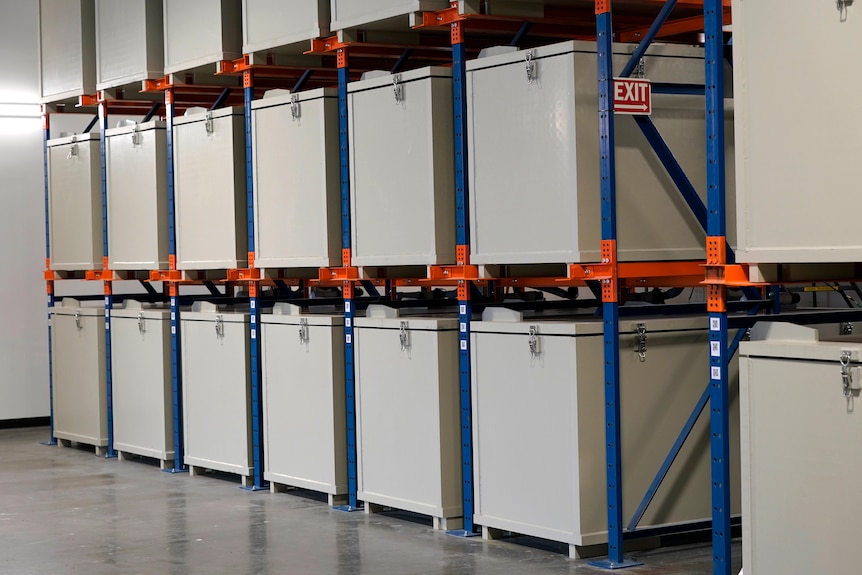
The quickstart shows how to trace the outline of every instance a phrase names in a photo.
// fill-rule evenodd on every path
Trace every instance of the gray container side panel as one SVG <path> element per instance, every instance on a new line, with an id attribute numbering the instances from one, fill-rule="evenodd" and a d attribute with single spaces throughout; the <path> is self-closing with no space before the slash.
<path id="1" fill-rule="evenodd" d="M 263 376 L 266 480 L 273 481 L 337 495 L 347 492 L 345 392 L 344 388 L 343 327 L 308 326 L 308 339 L 302 343 L 297 336 L 298 325 L 264 324 L 263 329 Z"/>
<path id="2" fill-rule="evenodd" d="M 163 128 L 138 132 L 134 143 L 130 134 L 107 137 L 107 149 L 109 260 L 112 270 L 157 269 L 166 268 L 168 263 L 167 220 L 167 167 L 166 132 Z"/>
<path id="3" fill-rule="evenodd" d="M 579 544 L 579 479 L 575 464 L 578 459 L 578 386 L 571 381 L 578 368 L 575 339 L 566 337 L 543 337 L 541 357 L 531 360 L 528 346 L 528 335 L 473 333 L 472 340 L 473 396 L 476 521 L 483 525 Z"/>
<path id="4" fill-rule="evenodd" d="M 164 0 L 165 73 L 174 73 L 225 60 L 237 59 L 241 56 L 242 42 L 241 0 Z"/>
<path id="5" fill-rule="evenodd" d="M 164 49 L 162 1 L 154 0 L 96 0 L 97 55 L 97 89 L 106 89 L 164 75 L 163 53 Z"/>
<path id="6" fill-rule="evenodd" d="M 862 243 L 854 231 L 856 214 L 862 207 L 862 199 L 853 192 L 862 175 L 862 169 L 856 151 L 862 120 L 862 111 L 854 106 L 830 106 L 829 100 L 859 92 L 859 78 L 846 72 L 851 56 L 862 51 L 862 23 L 851 8 L 844 19 L 837 10 L 807 2 L 787 4 L 774 0 L 747 2 L 734 1 L 734 75 L 740 119 L 736 126 L 739 145 L 736 156 L 740 192 L 737 198 L 740 235 L 738 262 L 846 262 L 862 260 Z M 796 45 L 781 47 L 779 29 L 803 26 L 817 39 L 809 49 Z M 784 74 L 780 62 L 798 61 L 792 74 Z M 814 190 L 818 198 L 805 201 L 790 201 L 786 198 L 809 198 Z M 821 138 L 810 138 L 809 134 L 828 134 L 828 146 Z"/>
<path id="7" fill-rule="evenodd" d="M 857 442 L 835 440 L 859 436 L 861 419 L 857 401 L 852 410 L 840 391 L 840 373 L 837 363 L 783 359 L 743 357 L 744 366 L 742 383 L 743 405 L 744 509 L 743 554 L 745 572 L 760 575 L 775 573 L 798 575 L 813 573 L 852 573 L 859 569 L 853 553 L 845 552 L 856 544 L 851 527 L 862 513 L 862 505 L 854 498 L 845 496 L 848 478 L 859 476 L 862 453 Z"/>
<path id="8" fill-rule="evenodd" d="M 456 235 L 456 222 L 454 185 L 455 179 L 454 123 L 438 121 L 442 118 L 453 118 L 452 85 L 450 81 L 442 81 L 435 79 L 432 83 L 432 113 L 428 118 L 429 130 L 432 134 L 432 146 L 433 164 L 436 175 L 434 182 L 434 222 L 436 231 L 435 236 L 436 241 L 435 252 L 440 263 L 455 263 Z"/>
<path id="9" fill-rule="evenodd" d="M 440 365 L 457 365 L 457 332 L 410 332 L 410 346 L 400 351 L 399 331 L 358 327 L 354 333 L 356 348 L 357 392 L 358 490 L 362 500 L 437 517 L 460 517 L 463 513 L 458 489 L 455 497 L 448 491 L 460 482 L 460 449 L 452 450 L 449 432 L 440 428 L 442 422 L 459 421 L 458 403 L 450 403 L 450 397 L 457 397 L 458 382 L 456 373 L 449 369 L 439 372 Z M 454 414 L 443 414 L 450 409 Z M 444 472 L 453 474 L 447 478 Z"/>
<path id="10" fill-rule="evenodd" d="M 52 333 L 54 434 L 58 438 L 99 446 L 107 446 L 107 399 L 105 378 L 106 354 L 104 320 L 99 316 L 80 316 L 81 329 L 77 328 L 75 315 L 54 314 L 52 318 Z"/>
<path id="11" fill-rule="evenodd" d="M 49 160 L 49 210 L 51 265 L 53 269 L 66 270 L 78 270 L 101 269 L 103 252 L 102 237 L 100 157 L 99 140 L 94 140 L 50 147 L 48 152 Z"/>
<path id="12" fill-rule="evenodd" d="M 471 177 L 472 258 L 475 263 L 547 263 L 597 260 L 599 256 L 600 212 L 596 75 L 594 54 L 576 52 L 536 60 L 537 81 L 528 85 L 522 63 L 470 71 Z M 625 261 L 703 258 L 704 233 L 632 118 L 619 115 L 616 126 L 620 231 L 620 257 Z M 702 98 L 654 95 L 652 119 L 701 196 L 705 201 L 705 127 Z M 647 77 L 656 82 L 702 82 L 703 64 L 700 58 L 646 56 Z M 728 167 L 728 209 L 733 210 L 733 163 Z M 732 111 L 727 122 L 728 154 L 733 152 Z M 532 201 L 518 203 L 524 209 L 506 209 L 517 197 L 528 193 Z M 626 56 L 616 55 L 615 64 L 622 67 Z M 521 146 L 505 145 L 510 141 L 529 142 Z M 559 101 L 575 102 L 561 108 Z M 536 169 L 520 169 L 523 164 Z"/>
<path id="13" fill-rule="evenodd" d="M 139 319 L 113 316 L 111 327 L 112 349 L 112 382 L 114 418 L 114 446 L 117 450 L 165 460 L 172 460 L 174 456 L 173 442 L 172 391 L 170 348 L 170 321 L 145 319 L 139 328 Z"/>
<path id="14" fill-rule="evenodd" d="M 349 94 L 351 193 L 353 260 L 356 265 L 428 265 L 454 262 L 454 250 L 438 254 L 438 245 L 454 246 L 452 227 L 454 212 L 452 199 L 439 199 L 434 196 L 442 188 L 451 197 L 454 184 L 453 158 L 451 153 L 452 137 L 435 138 L 436 134 L 453 134 L 451 112 L 440 117 L 433 116 L 437 109 L 451 109 L 451 78 L 427 78 L 401 83 L 403 102 L 396 104 L 391 85 Z M 441 104 L 435 109 L 435 99 L 444 95 L 450 107 Z M 443 211 L 451 211 L 448 217 L 440 217 Z M 434 153 L 438 146 L 444 151 Z"/>
<path id="15" fill-rule="evenodd" d="M 371 24 L 421 11 L 435 11 L 444 9 L 449 7 L 449 3 L 445 0 L 331 0 L 332 22 L 331 27 L 333 31 L 367 24 Z M 406 29 L 406 18 L 404 24 Z"/>
<path id="16" fill-rule="evenodd" d="M 96 87 L 95 18 L 94 0 L 40 0 L 40 39 L 41 89 L 42 101 L 47 102 L 95 92 Z"/>
<path id="17" fill-rule="evenodd" d="M 325 267 L 341 264 L 341 248 L 340 187 L 338 165 L 337 98 L 323 98 L 299 104 L 300 118 L 293 120 L 289 104 L 253 110 L 256 232 L 255 266 L 260 267 Z"/>
<path id="18" fill-rule="evenodd" d="M 474 334 L 474 374 L 477 450 L 477 513 L 486 525 L 580 545 L 606 542 L 606 503 L 603 372 L 601 363 L 592 361 L 602 353 L 602 337 L 575 338 L 542 336 L 540 327 L 540 357 L 530 360 L 527 335 Z M 708 382 L 707 357 L 702 352 L 708 338 L 706 332 L 648 333 L 647 361 L 641 363 L 634 351 L 634 336 L 626 334 L 621 337 L 622 435 L 624 521 L 630 519 Z M 710 518 L 711 508 L 708 411 L 702 415 L 638 527 L 655 526 Z M 733 431 L 732 478 L 739 475 L 738 435 Z M 731 429 L 738 429 L 737 393 L 732 393 Z M 739 510 L 738 481 L 733 490 L 734 512 Z M 538 445 L 547 445 L 542 458 L 537 457 Z M 574 461 L 558 461 L 562 452 Z M 518 385 L 525 387 L 522 398 L 517 392 Z M 732 381 L 737 377 L 734 365 Z"/>
<path id="19" fill-rule="evenodd" d="M 276 48 L 321 37 L 326 37 L 329 33 L 330 8 L 328 0 L 295 0 L 291 2 L 280 0 L 243 0 L 243 54 Z"/>
<path id="20" fill-rule="evenodd" d="M 249 327 L 247 323 L 224 322 L 224 337 L 217 337 L 214 321 L 182 321 L 182 334 L 183 403 L 186 463 L 241 475 L 249 475 L 252 469 L 249 364 Z"/>
<path id="21" fill-rule="evenodd" d="M 204 121 L 175 126 L 174 159 L 176 190 L 177 248 L 178 269 L 220 269 L 242 267 L 247 264 L 247 227 L 246 204 L 244 119 L 240 116 L 213 117 L 213 134 L 207 134 Z"/>

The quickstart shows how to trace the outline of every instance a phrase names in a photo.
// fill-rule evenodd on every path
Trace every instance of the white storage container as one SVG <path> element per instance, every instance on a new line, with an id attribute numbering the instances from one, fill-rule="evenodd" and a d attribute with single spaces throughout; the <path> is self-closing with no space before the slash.
<path id="1" fill-rule="evenodd" d="M 388 74 L 348 84 L 349 149 L 350 159 L 353 264 L 359 266 L 414 265 L 450 264 L 455 262 L 454 138 L 451 69 L 431 67 L 406 72 L 393 76 Z"/>
<path id="2" fill-rule="evenodd" d="M 474 521 L 483 527 L 516 532 L 581 546 L 607 542 L 607 502 L 602 319 L 547 318 L 540 314 L 524 320 L 519 312 L 503 309 L 485 310 L 486 321 L 471 323 L 475 510 Z M 706 318 L 622 318 L 620 343 L 623 517 L 627 525 L 709 381 L 708 335 Z M 709 409 L 705 409 L 638 527 L 642 528 L 710 519 L 711 515 Z M 739 476 L 737 393 L 733 389 L 731 415 L 732 477 Z M 638 324 L 645 326 L 645 355 L 640 359 Z M 739 481 L 732 481 L 734 512 L 739 513 Z M 737 378 L 735 364 L 731 379 Z"/>
<path id="3" fill-rule="evenodd" d="M 862 22 L 858 4 L 837 11 L 835 2 L 783 2 L 779 0 L 733 1 L 733 25 L 734 79 L 738 113 L 736 166 L 738 177 L 737 214 L 739 231 L 737 261 L 749 263 L 862 262 L 862 240 L 857 233 L 857 214 L 862 208 L 862 199 L 855 190 L 862 177 L 862 167 L 857 154 L 859 134 L 862 129 L 862 109 L 842 103 L 847 95 L 859 93 L 861 79 L 851 71 L 855 58 L 862 48 Z M 803 28 L 812 40 L 804 43 L 786 43 L 783 30 Z"/>
<path id="4" fill-rule="evenodd" d="M 164 75 L 164 39 L 163 4 L 161 0 L 96 0 L 96 38 L 97 86 L 99 90 L 122 86 L 148 79 L 158 78 Z"/>
<path id="5" fill-rule="evenodd" d="M 193 468 L 211 469 L 241 475 L 244 484 L 248 483 L 253 470 L 251 424 L 249 314 L 237 311 L 221 310 L 215 304 L 200 302 L 195 304 L 194 311 L 184 311 L 181 316 L 183 394 L 184 462 Z"/>
<path id="6" fill-rule="evenodd" d="M 52 311 L 53 424 L 55 437 L 64 441 L 73 441 L 94 446 L 100 454 L 108 443 L 106 372 L 106 357 L 104 309 L 100 307 L 82 307 L 78 301 L 71 298 L 64 298 Z"/>
<path id="7" fill-rule="evenodd" d="M 319 89 L 293 94 L 276 92 L 252 103 L 252 118 L 255 226 L 255 266 L 259 268 L 341 266 L 341 195 L 340 188 L 338 104 L 337 89 Z"/>
<path id="8" fill-rule="evenodd" d="M 449 0 L 331 0 L 331 14 L 332 18 L 331 29 L 335 31 L 347 28 L 360 27 L 365 25 L 384 22 L 394 19 L 406 30 L 408 22 L 405 16 L 416 12 L 441 10 L 449 7 Z"/>
<path id="9" fill-rule="evenodd" d="M 566 42 L 556 45 L 495 55 L 468 62 L 468 149 L 470 192 L 471 263 L 479 264 L 518 264 L 591 262 L 600 260 L 601 218 L 596 43 Z M 699 259 L 704 257 L 705 233 L 631 116 L 615 116 L 617 204 L 619 258 L 624 261 Z M 703 96 L 653 95 L 652 119 L 702 199 L 706 202 L 705 114 Z M 653 46 L 643 60 L 647 79 L 655 82 L 702 84 L 704 80 L 703 50 L 697 47 Z M 616 45 L 615 69 L 625 65 L 634 46 Z M 732 111 L 728 112 L 728 151 L 732 151 Z M 728 179 L 729 205 L 733 206 L 733 177 Z M 533 78 L 528 77 L 526 68 L 533 70 Z"/>
<path id="10" fill-rule="evenodd" d="M 293 0 L 289 2 L 282 0 L 242 0 L 243 16 L 243 53 L 247 54 L 286 46 L 329 35 L 330 0 Z M 302 47 L 307 50 L 307 45 Z"/>
<path id="11" fill-rule="evenodd" d="M 154 120 L 149 122 L 106 130 L 108 230 L 109 264 L 111 270 L 147 270 L 164 269 L 168 267 L 168 214 L 166 133 L 164 122 Z"/>
<path id="12" fill-rule="evenodd" d="M 746 575 L 793 575 L 854 573 L 859 569 L 854 550 L 857 543 L 855 528 L 862 513 L 862 504 L 852 493 L 852 481 L 862 474 L 862 446 L 856 440 L 862 432 L 862 409 L 858 390 L 862 382 L 862 340 L 859 336 L 837 337 L 819 340 L 816 330 L 795 325 L 760 323 L 753 329 L 751 342 L 742 342 L 740 366 L 742 425 L 743 564 Z M 850 375 L 849 397 L 845 397 L 843 371 Z M 846 367 L 842 367 L 842 356 L 846 357 Z"/>
<path id="13" fill-rule="evenodd" d="M 100 134 L 90 133 L 48 140 L 49 228 L 51 268 L 57 270 L 86 270 L 103 269 L 103 243 L 100 146 Z"/>
<path id="14" fill-rule="evenodd" d="M 244 114 L 242 108 L 227 107 L 210 112 L 200 110 L 175 120 L 174 131 L 174 165 L 177 269 L 227 269 L 245 267 L 247 263 L 247 201 L 246 184 Z"/>
<path id="15" fill-rule="evenodd" d="M 164 0 L 164 51 L 165 73 L 170 74 L 188 70 L 225 60 L 234 60 L 242 56 L 242 25 L 241 0 Z"/>
<path id="16" fill-rule="evenodd" d="M 111 346 L 114 449 L 123 454 L 128 453 L 158 459 L 165 469 L 167 461 L 174 461 L 173 404 L 171 364 L 170 310 L 146 305 L 128 299 L 123 307 L 115 307 L 111 314 Z"/>
<path id="17" fill-rule="evenodd" d="M 40 22 L 40 49 L 41 99 L 43 103 L 75 98 L 81 95 L 92 94 L 96 91 L 96 56 L 94 0 L 39 0 Z"/>
<path id="18" fill-rule="evenodd" d="M 330 504 L 336 503 L 336 496 L 347 494 L 347 470 L 343 315 L 301 314 L 301 308 L 287 304 L 276 304 L 272 314 L 263 314 L 261 319 L 263 336 L 262 362 L 265 462 L 264 479 L 273 483 L 310 489 L 330 494 Z"/>
<path id="19" fill-rule="evenodd" d="M 458 362 L 458 320 L 447 318 L 399 316 L 396 310 L 379 306 L 370 306 L 367 317 L 355 319 L 355 341 L 356 409 L 358 456 L 358 498 L 368 504 L 382 505 L 432 516 L 435 529 L 459 528 L 463 514 L 461 474 Z"/>

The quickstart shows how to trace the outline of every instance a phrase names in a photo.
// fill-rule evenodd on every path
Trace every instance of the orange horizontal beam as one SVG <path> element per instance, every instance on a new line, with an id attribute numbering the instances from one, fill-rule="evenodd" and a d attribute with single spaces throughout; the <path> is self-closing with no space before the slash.
<path id="1" fill-rule="evenodd" d="M 656 37 L 661 38 L 692 32 L 699 32 L 704 30 L 704 17 L 700 15 L 690 17 L 667 21 L 661 29 Z M 618 40 L 622 42 L 636 42 L 640 41 L 650 28 L 650 26 L 641 27 L 619 31 L 618 36 Z M 732 24 L 732 19 L 730 9 L 724 9 L 724 24 Z"/>
<path id="2" fill-rule="evenodd" d="M 321 268 L 319 271 L 319 282 L 345 281 L 359 281 L 359 273 L 357 267 L 333 267 L 331 268 Z"/>
<path id="3" fill-rule="evenodd" d="M 231 269 L 227 270 L 227 277 L 226 281 L 256 281 L 261 279 L 261 274 L 259 269 L 241 268 L 243 269 Z"/>

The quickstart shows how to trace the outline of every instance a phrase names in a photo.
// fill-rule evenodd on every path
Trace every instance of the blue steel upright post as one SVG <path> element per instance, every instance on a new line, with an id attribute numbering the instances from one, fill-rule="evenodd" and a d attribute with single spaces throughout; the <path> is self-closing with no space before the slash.
<path id="1" fill-rule="evenodd" d="M 726 286 L 718 283 L 708 285 L 708 304 L 710 335 L 710 436 L 711 444 L 713 571 L 714 575 L 731 575 L 731 516 L 729 418 L 729 376 L 728 320 L 726 304 Z M 707 265 L 719 268 L 727 263 L 726 234 L 726 203 L 724 77 L 723 0 L 704 0 L 706 125 L 708 230 L 707 247 Z"/>
<path id="2" fill-rule="evenodd" d="M 113 432 L 112 362 L 111 327 L 111 317 L 113 304 L 112 283 L 109 278 L 103 281 L 104 291 L 106 370 L 106 399 L 107 421 L 107 458 L 113 458 L 117 456 L 114 449 Z M 109 270 L 109 265 L 107 187 L 107 149 L 106 132 L 108 128 L 108 109 L 106 100 L 101 100 L 98 105 L 99 119 L 101 128 L 100 141 L 100 172 L 103 243 L 103 270 Z"/>
<path id="3" fill-rule="evenodd" d="M 464 41 L 463 22 L 454 22 L 451 26 L 451 36 L 453 67 L 453 93 L 455 172 L 457 266 L 469 265 L 469 216 L 468 192 L 466 70 L 466 47 Z M 470 334 L 470 325 L 472 313 L 471 297 L 471 281 L 461 278 L 458 284 L 459 332 L 459 383 L 460 405 L 463 514 L 463 529 L 450 531 L 453 536 L 475 536 L 473 519 L 474 511 L 472 412 Z"/>
<path id="4" fill-rule="evenodd" d="M 253 491 L 265 489 L 264 477 L 263 408 L 261 377 L 260 315 L 259 282 L 253 279 L 249 284 L 250 308 L 250 347 L 252 422 L 253 470 L 254 484 L 246 489 Z M 254 97 L 253 74 L 252 70 L 244 70 L 243 75 L 246 160 L 247 214 L 248 246 L 248 268 L 254 269 L 255 250 L 254 213 L 252 135 L 252 126 L 251 105 Z"/>
<path id="5" fill-rule="evenodd" d="M 43 117 L 43 163 L 44 185 L 45 227 L 46 271 L 46 286 L 48 311 L 47 315 L 48 323 L 47 329 L 48 337 L 48 374 L 49 394 L 50 438 L 42 444 L 56 447 L 58 441 L 54 435 L 53 373 L 52 328 L 52 315 L 55 302 L 54 291 L 54 282 L 51 270 L 50 252 L 50 220 L 49 215 L 50 209 L 49 186 L 48 149 L 47 143 L 50 138 L 50 116 L 47 105 L 43 105 L 42 109 Z"/>
<path id="6" fill-rule="evenodd" d="M 345 378 L 347 447 L 348 504 L 335 507 L 342 511 L 355 511 L 359 509 L 357 496 L 358 482 L 355 375 L 354 354 L 354 319 L 355 315 L 354 296 L 354 284 L 348 279 L 343 282 L 345 349 Z M 342 229 L 342 266 L 347 268 L 352 266 L 352 253 L 350 207 L 350 187 L 348 121 L 348 99 L 349 67 L 347 49 L 343 47 L 337 49 L 339 126 L 339 153 Z"/>
<path id="7" fill-rule="evenodd" d="M 179 291 L 179 283 L 169 282 L 168 286 L 170 301 L 171 349 L 172 407 L 174 446 L 174 468 L 164 470 L 170 473 L 177 473 L 186 471 L 184 464 L 184 448 L 182 414 L 181 334 Z M 175 109 L 173 88 L 169 87 L 165 90 L 167 169 L 169 271 L 176 272 L 175 192 L 173 154 L 173 134 Z"/>
<path id="8" fill-rule="evenodd" d="M 606 461 L 608 528 L 608 559 L 589 563 L 607 569 L 618 569 L 641 564 L 624 558 L 622 495 L 620 381 L 619 352 L 619 305 L 617 272 L 616 171 L 615 159 L 613 89 L 613 43 L 612 4 L 610 0 L 596 0 L 598 79 L 598 98 L 600 162 L 601 226 L 602 234 L 601 255 L 602 263 L 610 267 L 610 278 L 602 280 L 604 347 L 604 377 L 606 420 Z"/>

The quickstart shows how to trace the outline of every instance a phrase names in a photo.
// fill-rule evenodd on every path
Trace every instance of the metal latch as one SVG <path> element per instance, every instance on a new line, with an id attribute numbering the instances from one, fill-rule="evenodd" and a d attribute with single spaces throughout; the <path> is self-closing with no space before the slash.
<path id="1" fill-rule="evenodd" d="M 851 352 L 846 350 L 841 353 L 839 360 L 841 368 L 842 389 L 843 395 L 848 400 L 859 396 L 862 389 L 862 381 L 854 381 L 852 369 L 850 362 L 851 358 Z"/>
<path id="2" fill-rule="evenodd" d="M 70 147 L 67 157 L 67 159 L 71 159 L 79 155 L 79 150 L 77 141 L 74 135 L 71 140 L 72 144 Z"/>
<path id="3" fill-rule="evenodd" d="M 297 93 L 292 93 L 290 100 L 290 107 L 292 119 L 293 121 L 297 121 L 301 116 L 301 110 L 300 106 L 299 97 Z"/>
<path id="4" fill-rule="evenodd" d="M 537 77 L 536 65 L 534 61 L 535 51 L 533 50 L 528 50 L 525 54 L 525 62 L 526 74 L 528 85 L 533 84 Z"/>
<path id="5" fill-rule="evenodd" d="M 401 83 L 401 74 L 397 73 L 392 76 L 392 81 L 395 100 L 397 104 L 401 104 L 404 100 L 403 87 Z"/>
<path id="6" fill-rule="evenodd" d="M 635 351 L 638 355 L 640 362 L 646 362 L 647 343 L 646 323 L 637 323 L 636 328 Z"/>
<path id="7" fill-rule="evenodd" d="M 402 352 L 410 347 L 410 335 L 408 329 L 407 330 L 408 325 L 406 321 L 401 321 L 400 324 L 399 339 Z"/>
<path id="8" fill-rule="evenodd" d="M 214 126 L 212 114 L 209 110 L 206 114 L 205 124 L 205 128 L 207 135 L 212 135 L 214 132 Z"/>
<path id="9" fill-rule="evenodd" d="M 299 336 L 300 344 L 304 344 L 308 342 L 309 338 L 308 326 L 308 322 L 306 318 L 300 318 Z"/>
<path id="10" fill-rule="evenodd" d="M 146 330 L 145 319 L 143 313 L 139 313 L 137 317 L 138 328 L 140 333 L 143 334 L 147 331 Z"/>
<path id="11" fill-rule="evenodd" d="M 216 334 L 218 338 L 224 338 L 224 323 L 223 316 L 220 314 L 216 316 L 215 328 Z"/>
<path id="12" fill-rule="evenodd" d="M 141 145 L 141 135 L 138 130 L 139 125 L 135 124 L 131 135 L 131 139 L 133 148 Z"/>
<path id="13" fill-rule="evenodd" d="M 83 329 L 80 312 L 76 310 L 75 317 L 74 315 L 75 319 L 76 328 L 79 330 Z"/>
<path id="14" fill-rule="evenodd" d="M 841 335 L 852 335 L 854 331 L 854 326 L 852 322 L 842 322 L 840 325 L 840 331 Z"/>
<path id="15" fill-rule="evenodd" d="M 533 359 L 537 358 L 541 353 L 540 345 L 540 341 L 538 335 L 538 325 L 530 325 L 528 333 L 529 337 L 528 341 L 528 345 L 531 357 Z"/>

